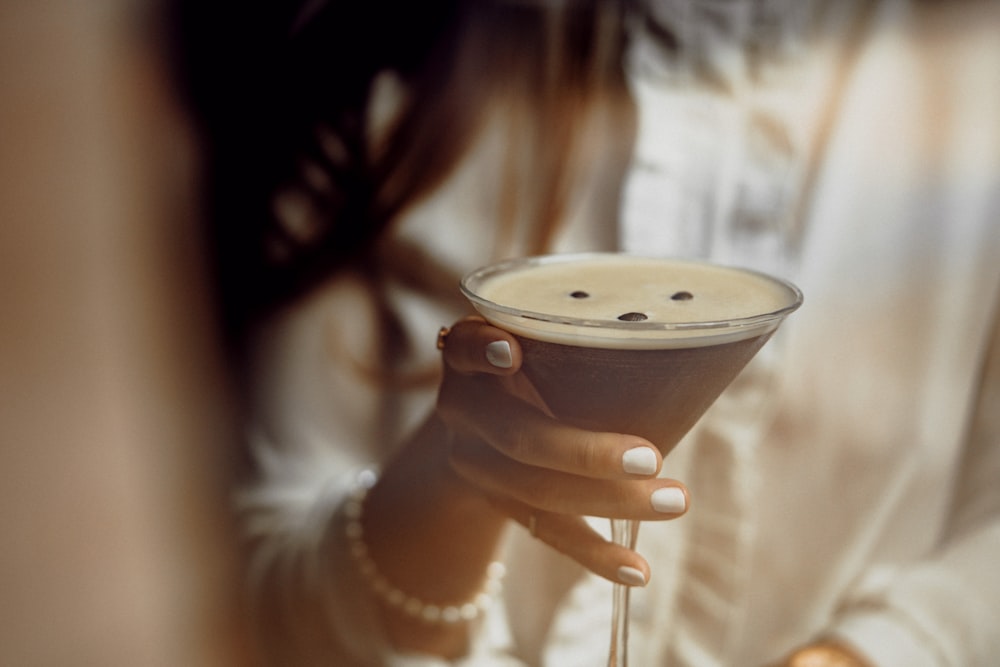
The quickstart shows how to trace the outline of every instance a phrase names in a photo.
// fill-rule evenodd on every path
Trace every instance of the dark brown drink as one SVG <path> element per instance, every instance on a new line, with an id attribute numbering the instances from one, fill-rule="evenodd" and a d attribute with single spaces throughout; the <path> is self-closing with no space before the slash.
<path id="1" fill-rule="evenodd" d="M 638 435 L 652 441 L 665 456 L 694 424 L 767 340 L 769 333 L 751 338 L 705 347 L 652 350 L 622 350 L 576 347 L 519 337 L 524 355 L 523 370 L 546 402 L 552 414 L 561 420 L 587 430 L 606 431 Z"/>
<path id="2" fill-rule="evenodd" d="M 556 418 L 589 430 L 627 433 L 646 437 L 667 454 L 769 338 L 782 319 L 801 303 L 801 293 L 789 284 L 757 273 L 699 262 L 631 257 L 611 254 L 548 256 L 509 262 L 475 272 L 463 281 L 463 290 L 484 317 L 518 336 L 524 353 L 522 368 Z"/>

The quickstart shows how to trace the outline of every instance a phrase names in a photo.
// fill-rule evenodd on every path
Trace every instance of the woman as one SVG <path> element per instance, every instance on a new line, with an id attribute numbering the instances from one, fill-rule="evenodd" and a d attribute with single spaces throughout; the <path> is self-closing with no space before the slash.
<path id="1" fill-rule="evenodd" d="M 249 330 L 254 476 L 239 499 L 252 548 L 250 578 L 263 646 L 275 664 L 602 664 L 608 625 L 610 580 L 634 585 L 631 659 L 641 665 L 987 665 L 998 654 L 1000 522 L 998 427 L 989 407 L 997 399 L 998 203 L 997 51 L 995 6 L 797 2 L 470 2 L 415 9 L 393 3 L 362 11 L 334 1 L 305 8 L 290 21 L 290 46 L 268 51 L 266 72 L 282 93 L 247 114 L 283 131 L 247 144 L 248 133 L 220 146 L 250 146 L 234 163 L 247 170 L 254 150 L 269 158 L 259 191 L 228 193 L 220 181 L 221 220 L 218 238 L 235 330 Z M 463 272 L 501 256 L 601 248 L 703 256 L 784 274 L 802 287 L 808 302 L 666 461 L 640 437 L 576 431 L 542 416 L 523 389 L 516 340 L 467 314 L 454 286 Z M 581 515 L 645 520 L 636 552 L 603 541 Z M 647 468 L 625 466 L 636 451 L 653 455 Z M 433 343 L 440 325 L 455 322 L 441 342 L 443 365 Z M 266 199 L 273 216 L 248 217 Z M 507 567 L 501 589 L 495 559 Z"/>

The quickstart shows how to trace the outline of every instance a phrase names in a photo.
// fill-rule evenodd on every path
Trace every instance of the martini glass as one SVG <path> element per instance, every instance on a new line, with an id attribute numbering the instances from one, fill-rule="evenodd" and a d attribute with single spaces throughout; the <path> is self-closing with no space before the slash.
<path id="1" fill-rule="evenodd" d="M 523 352 L 522 370 L 554 418 L 587 430 L 625 433 L 646 437 L 666 456 L 771 336 L 785 317 L 802 305 L 802 293 L 791 283 L 753 271 L 696 261 L 629 256 L 612 252 L 540 256 L 506 261 L 473 271 L 462 280 L 461 291 L 488 322 L 517 336 Z M 627 663 L 628 606 L 629 586 L 614 584 L 610 667 L 624 667 Z M 634 550 L 639 521 L 611 519 L 612 540 Z"/>

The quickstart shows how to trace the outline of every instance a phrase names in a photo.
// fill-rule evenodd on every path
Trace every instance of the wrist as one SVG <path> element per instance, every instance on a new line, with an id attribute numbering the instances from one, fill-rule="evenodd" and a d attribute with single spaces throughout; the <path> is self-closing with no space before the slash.
<path id="1" fill-rule="evenodd" d="M 503 568 L 491 563 L 504 522 L 495 527 L 491 518 L 474 514 L 482 508 L 475 502 L 468 502 L 446 480 L 412 479 L 396 483 L 386 483 L 384 478 L 370 490 L 360 486 L 344 505 L 344 528 L 347 545 L 357 571 L 378 604 L 384 629 L 391 645 L 398 650 L 413 651 L 454 659 L 466 655 L 476 622 L 499 592 Z"/>
<path id="2" fill-rule="evenodd" d="M 489 564 L 494 558 L 506 521 L 494 508 L 479 497 L 470 497 L 449 485 L 417 480 L 396 484 L 388 481 L 378 483 L 366 496 L 362 515 L 358 519 L 358 529 L 363 532 L 368 554 L 384 575 L 398 587 L 421 599 L 436 601 L 458 601 L 467 599 L 478 591 Z"/>
<path id="3" fill-rule="evenodd" d="M 345 533 L 351 554 L 361 574 L 377 598 L 392 610 L 429 624 L 454 624 L 476 620 L 492 603 L 494 597 L 499 594 L 505 569 L 502 563 L 494 561 L 487 566 L 484 581 L 475 595 L 462 600 L 428 602 L 395 585 L 382 571 L 373 557 L 367 543 L 363 524 L 364 504 L 370 484 L 364 482 L 373 482 L 375 476 L 369 475 L 356 489 L 345 505 Z"/>

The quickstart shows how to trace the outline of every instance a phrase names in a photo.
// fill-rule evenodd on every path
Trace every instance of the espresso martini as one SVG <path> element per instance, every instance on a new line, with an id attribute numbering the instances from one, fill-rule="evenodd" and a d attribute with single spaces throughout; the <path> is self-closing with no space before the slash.
<path id="1" fill-rule="evenodd" d="M 463 279 L 462 290 L 481 314 L 493 324 L 516 335 L 523 350 L 522 372 L 531 380 L 554 416 L 582 428 L 636 434 L 651 440 L 665 455 L 683 436 L 768 339 L 786 315 L 801 305 L 801 292 L 789 283 L 752 271 L 694 261 L 638 257 L 616 254 L 557 255 L 515 260 L 480 269 Z"/>

